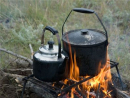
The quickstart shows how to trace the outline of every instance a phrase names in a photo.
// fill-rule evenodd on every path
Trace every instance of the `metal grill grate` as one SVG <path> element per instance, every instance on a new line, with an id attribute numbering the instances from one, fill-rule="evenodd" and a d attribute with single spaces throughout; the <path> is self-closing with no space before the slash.
<path id="1" fill-rule="evenodd" d="M 46 91 L 49 93 L 51 93 L 54 97 L 58 98 L 56 97 L 62 96 L 68 93 L 69 91 L 70 93 L 72 88 L 77 86 L 86 81 L 94 77 L 95 76 L 90 76 L 86 78 L 81 77 L 79 77 L 83 79 L 77 82 L 72 80 L 68 78 L 67 79 L 71 85 L 67 85 L 62 82 L 63 81 L 53 82 L 47 82 L 41 81 L 35 78 L 34 75 L 31 75 L 22 79 L 25 81 L 24 84 L 24 85 L 21 98 L 24 98 L 22 97 L 25 89 L 26 83 L 29 81 L 35 84 L 40 86 L 41 87 Z M 117 67 L 118 63 L 110 60 L 110 62 L 109 60 L 111 68 L 114 68 L 115 67 L 117 71 L 120 81 L 122 88 L 123 90 L 123 84 L 119 73 L 118 66 Z M 86 98 L 77 88 L 75 93 L 77 94 L 80 93 L 83 98 Z M 62 90 L 61 88 L 64 86 L 64 87 Z"/>

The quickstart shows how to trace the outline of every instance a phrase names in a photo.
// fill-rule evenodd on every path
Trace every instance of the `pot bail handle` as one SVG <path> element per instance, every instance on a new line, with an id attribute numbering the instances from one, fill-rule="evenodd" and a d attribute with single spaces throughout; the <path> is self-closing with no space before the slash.
<path id="1" fill-rule="evenodd" d="M 94 10 L 82 8 L 74 8 L 73 11 L 82 13 L 86 13 L 90 14 L 94 13 Z"/>
<path id="2" fill-rule="evenodd" d="M 61 44 L 59 35 L 57 30 L 50 26 L 46 26 L 43 30 L 43 33 L 41 39 L 41 44 L 43 47 L 44 43 L 44 34 L 46 30 L 50 31 L 52 34 L 57 36 L 58 44 L 58 58 L 61 58 Z"/>
<path id="3" fill-rule="evenodd" d="M 93 14 L 94 13 L 98 19 L 102 26 L 106 34 L 105 33 L 107 41 L 107 46 L 108 44 L 108 36 L 107 31 L 104 25 L 98 15 L 94 10 L 83 8 L 76 8 L 72 9 L 66 18 L 62 26 L 62 34 L 63 36 L 64 26 L 68 18 L 72 12 L 73 11 L 81 13 Z"/>

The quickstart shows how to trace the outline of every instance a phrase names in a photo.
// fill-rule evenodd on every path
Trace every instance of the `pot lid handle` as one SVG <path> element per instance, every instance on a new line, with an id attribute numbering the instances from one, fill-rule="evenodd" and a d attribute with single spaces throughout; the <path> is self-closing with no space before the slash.
<path id="1" fill-rule="evenodd" d="M 73 9 L 72 9 L 66 18 L 62 26 L 62 34 L 63 36 L 64 27 L 65 23 L 72 12 L 73 11 L 81 13 L 93 14 L 94 13 L 103 27 L 104 30 L 106 34 L 105 33 L 107 41 L 107 46 L 108 44 L 108 36 L 107 31 L 101 20 L 98 15 L 94 10 L 83 8 L 75 8 Z"/>
<path id="2" fill-rule="evenodd" d="M 58 44 L 58 58 L 61 58 L 61 44 L 59 35 L 57 30 L 50 26 L 46 26 L 43 30 L 43 33 L 41 39 L 41 44 L 43 47 L 44 43 L 44 34 L 46 30 L 50 31 L 52 34 L 57 36 Z"/>

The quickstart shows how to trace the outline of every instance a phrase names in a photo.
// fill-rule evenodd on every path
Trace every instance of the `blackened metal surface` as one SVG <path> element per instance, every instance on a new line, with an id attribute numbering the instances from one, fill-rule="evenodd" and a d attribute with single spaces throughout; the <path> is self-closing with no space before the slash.
<path id="1" fill-rule="evenodd" d="M 81 29 L 77 30 L 72 30 L 68 32 L 63 34 L 63 41 L 64 41 L 72 45 L 80 45 L 78 46 L 85 45 L 94 45 L 99 44 L 105 41 L 106 41 L 106 36 L 104 32 L 98 30 L 90 29 Z"/>
<path id="2" fill-rule="evenodd" d="M 100 71 L 103 66 L 105 66 L 107 57 L 107 48 L 106 43 L 102 44 L 92 47 L 84 47 L 85 45 L 83 47 L 81 46 L 73 45 L 69 46 L 69 44 L 64 41 L 63 42 L 63 47 L 64 51 L 66 51 L 69 55 L 69 48 L 71 48 L 73 57 L 74 55 L 74 51 L 76 54 L 76 58 L 77 64 L 79 68 L 80 74 L 82 76 L 90 75 L 91 76 L 97 75 Z"/>
<path id="3" fill-rule="evenodd" d="M 43 81 L 51 82 L 58 81 L 64 78 L 64 74 L 65 68 L 67 62 L 67 58 L 63 59 L 62 58 L 57 61 L 44 61 L 46 60 L 42 61 L 34 57 L 33 64 L 33 73 L 36 78 Z"/>

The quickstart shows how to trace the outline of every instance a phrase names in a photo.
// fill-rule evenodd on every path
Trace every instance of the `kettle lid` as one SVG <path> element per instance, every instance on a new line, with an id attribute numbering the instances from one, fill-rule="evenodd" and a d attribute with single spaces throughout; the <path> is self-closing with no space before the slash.
<path id="1" fill-rule="evenodd" d="M 52 41 L 48 41 L 48 45 L 46 45 L 39 47 L 39 51 L 44 54 L 49 55 L 54 55 L 58 54 L 58 46 L 53 44 L 55 43 Z"/>

